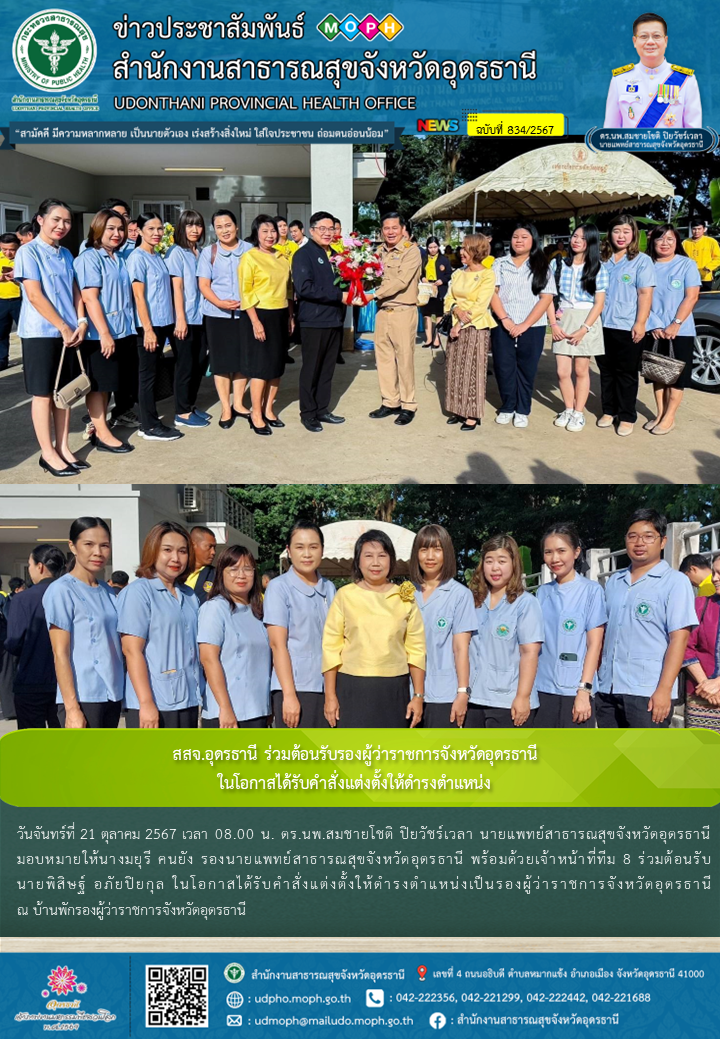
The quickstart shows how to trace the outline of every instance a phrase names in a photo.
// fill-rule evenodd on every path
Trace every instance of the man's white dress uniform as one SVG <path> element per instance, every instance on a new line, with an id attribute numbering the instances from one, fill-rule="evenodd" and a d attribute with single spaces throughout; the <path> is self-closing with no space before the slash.
<path id="1" fill-rule="evenodd" d="M 702 113 L 698 84 L 692 70 L 663 61 L 657 68 L 649 68 L 641 63 L 626 65 L 614 70 L 609 90 L 606 108 L 604 126 L 610 128 L 702 128 Z"/>

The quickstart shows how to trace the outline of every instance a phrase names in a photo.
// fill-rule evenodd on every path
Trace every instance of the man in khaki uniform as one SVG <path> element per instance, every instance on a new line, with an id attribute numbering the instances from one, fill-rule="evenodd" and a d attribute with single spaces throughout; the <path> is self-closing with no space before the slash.
<path id="1" fill-rule="evenodd" d="M 370 413 L 370 418 L 382 418 L 396 414 L 395 424 L 405 426 L 413 420 L 417 407 L 415 396 L 414 352 L 418 321 L 418 284 L 421 276 L 422 260 L 418 246 L 410 242 L 403 233 L 407 223 L 399 213 L 388 213 L 381 220 L 384 243 L 381 253 L 384 270 L 382 281 L 375 293 L 378 308 L 375 332 L 375 354 L 382 404 L 380 408 Z"/>

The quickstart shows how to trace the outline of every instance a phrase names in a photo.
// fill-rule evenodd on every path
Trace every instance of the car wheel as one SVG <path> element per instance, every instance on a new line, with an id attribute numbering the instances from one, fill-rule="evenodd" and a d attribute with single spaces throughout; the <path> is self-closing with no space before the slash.
<path id="1" fill-rule="evenodd" d="M 720 393 L 720 328 L 710 325 L 698 325 L 696 329 L 692 366 L 691 381 L 692 388 L 712 393 Z"/>

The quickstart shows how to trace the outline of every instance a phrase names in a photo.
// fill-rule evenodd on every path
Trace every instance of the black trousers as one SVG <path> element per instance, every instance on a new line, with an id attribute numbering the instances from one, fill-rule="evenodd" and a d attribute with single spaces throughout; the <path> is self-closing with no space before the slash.
<path id="1" fill-rule="evenodd" d="M 342 343 L 342 328 L 310 328 L 303 326 L 301 330 L 302 344 L 302 366 L 299 377 L 299 398 L 301 419 L 311 421 L 329 410 L 333 375 Z"/>
<path id="2" fill-rule="evenodd" d="M 7 367 L 9 356 L 9 341 L 13 323 L 18 324 L 22 300 L 20 297 L 6 299 L 0 298 L 0 370 Z"/>
<path id="3" fill-rule="evenodd" d="M 546 326 L 532 327 L 516 339 L 510 336 L 501 324 L 491 330 L 491 344 L 495 376 L 502 400 L 500 412 L 515 413 L 528 416 L 531 411 L 534 383 L 544 343 Z"/>
<path id="4" fill-rule="evenodd" d="M 670 711 L 666 719 L 661 723 L 653 723 L 652 718 L 652 712 L 648 711 L 649 698 L 636 695 L 608 693 L 596 693 L 596 715 L 598 728 L 642 728 L 657 729 L 670 727 L 674 711 L 675 702 L 672 702 Z"/>
<path id="5" fill-rule="evenodd" d="M 137 337 L 139 372 L 138 400 L 143 431 L 148 432 L 160 424 L 155 397 L 155 388 L 158 369 L 162 359 L 164 345 L 167 339 L 172 337 L 173 325 L 162 327 L 154 327 L 154 331 L 157 338 L 157 348 L 153 351 L 147 351 L 144 346 L 144 332 L 140 328 Z"/>
<path id="6" fill-rule="evenodd" d="M 247 720 L 238 720 L 237 724 L 238 728 L 268 728 L 269 717 L 262 716 Z M 208 719 L 202 718 L 202 728 L 219 728 L 219 719 Z"/>
<path id="7" fill-rule="evenodd" d="M 119 724 L 122 705 L 122 701 L 86 702 L 79 701 L 79 705 L 85 717 L 87 728 L 107 728 L 116 729 Z M 61 703 L 58 707 L 58 717 L 61 727 L 65 728 L 66 716 L 65 706 Z"/>
<path id="8" fill-rule="evenodd" d="M 138 400 L 138 378 L 139 360 L 137 346 L 137 335 L 116 340 L 116 351 L 119 373 L 119 384 L 114 396 L 113 418 L 133 409 Z"/>
<path id="9" fill-rule="evenodd" d="M 176 361 L 174 383 L 176 414 L 181 415 L 191 413 L 196 404 L 199 388 L 207 366 L 208 349 L 204 325 L 189 325 L 186 339 L 179 339 L 173 335 L 171 341 Z"/>
<path id="10" fill-rule="evenodd" d="M 597 361 L 600 372 L 602 409 L 604 414 L 617 417 L 619 421 L 634 423 L 637 419 L 636 405 L 638 396 L 640 361 L 643 350 L 648 348 L 649 337 L 645 337 L 640 343 L 633 343 L 630 331 L 603 327 L 605 354 L 598 356 Z"/>
<path id="11" fill-rule="evenodd" d="M 159 717 L 158 728 L 169 728 L 167 729 L 184 728 L 198 729 L 199 708 L 195 706 L 176 710 L 158 710 Z M 128 708 L 126 715 L 126 728 L 139 728 L 139 709 Z"/>
<path id="12" fill-rule="evenodd" d="M 45 692 L 15 693 L 15 705 L 18 730 L 33 728 L 60 728 L 60 723 L 58 717 L 58 706 L 56 702 L 56 690 L 53 686 L 53 689 Z"/>
<path id="13" fill-rule="evenodd" d="M 512 718 L 511 709 L 491 706 L 483 706 L 469 703 L 465 724 L 465 729 L 476 728 L 516 728 Z M 538 709 L 531 709 L 528 719 L 522 726 L 530 728 L 534 725 Z"/>

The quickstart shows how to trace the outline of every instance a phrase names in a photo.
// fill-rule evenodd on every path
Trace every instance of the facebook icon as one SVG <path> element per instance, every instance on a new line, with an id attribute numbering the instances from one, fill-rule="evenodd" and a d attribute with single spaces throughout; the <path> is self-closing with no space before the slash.
<path id="1" fill-rule="evenodd" d="M 438 1030 L 442 1029 L 446 1024 L 446 1017 L 441 1013 L 438 1012 L 431 1015 L 429 1020 L 432 1028 Z"/>

